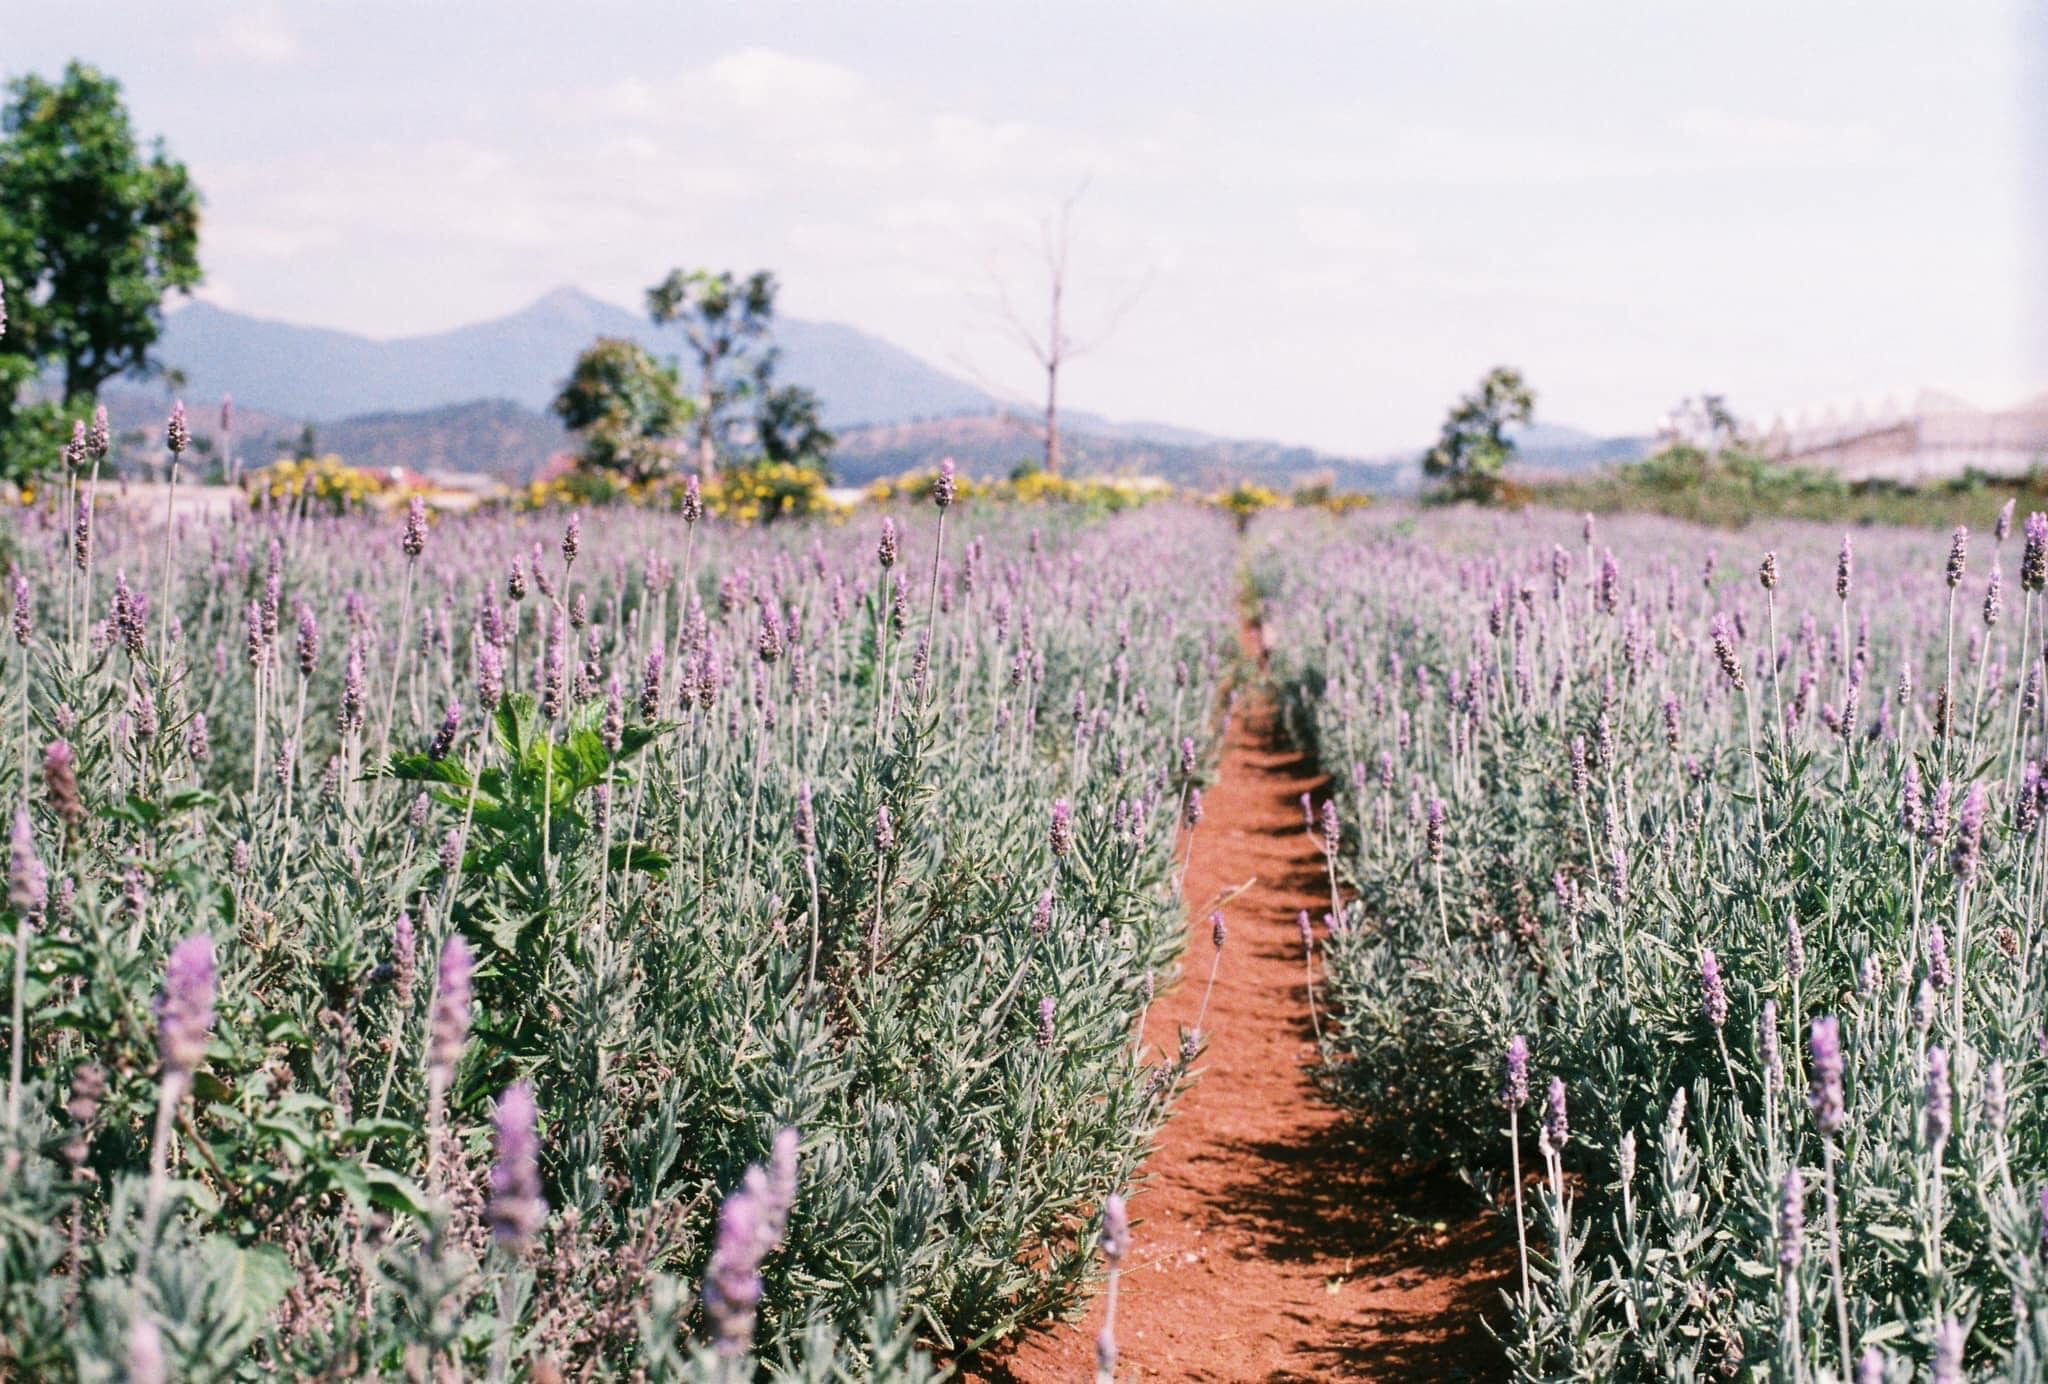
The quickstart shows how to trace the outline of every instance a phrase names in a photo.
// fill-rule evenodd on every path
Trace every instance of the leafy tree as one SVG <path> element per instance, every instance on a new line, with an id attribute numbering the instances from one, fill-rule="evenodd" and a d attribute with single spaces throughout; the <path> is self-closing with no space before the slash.
<path id="1" fill-rule="evenodd" d="M 729 271 L 675 270 L 647 293 L 649 315 L 656 326 L 681 325 L 696 367 L 694 455 L 697 471 L 707 479 L 716 474 L 721 450 L 728 447 L 742 421 L 736 406 L 761 392 L 773 367 L 773 354 L 767 348 L 778 286 L 771 273 L 761 270 L 742 280 Z"/>
<path id="2" fill-rule="evenodd" d="M 54 463 L 65 408 L 23 402 L 24 389 L 50 369 L 60 371 L 67 410 L 82 413 L 107 379 L 154 369 L 150 352 L 161 332 L 162 302 L 169 292 L 188 292 L 202 280 L 197 255 L 200 197 L 184 166 L 169 157 L 160 139 L 145 153 L 137 142 L 116 80 L 74 61 L 57 84 L 32 75 L 10 81 L 0 119 L 0 278 L 7 291 L 7 326 L 0 340 L 0 464 L 18 475 Z"/>
<path id="3" fill-rule="evenodd" d="M 1534 394 L 1514 367 L 1496 367 L 1485 376 L 1477 390 L 1461 398 L 1448 414 L 1437 443 L 1423 458 L 1424 473 L 1438 480 L 1449 497 L 1488 500 L 1498 497 L 1504 467 L 1516 449 L 1504 430 L 1510 423 L 1527 423 L 1533 415 Z"/>
<path id="4" fill-rule="evenodd" d="M 567 427 L 584 435 L 581 463 L 596 470 L 618 473 L 630 481 L 648 481 L 671 470 L 677 458 L 677 440 L 693 416 L 692 405 L 683 396 L 675 367 L 662 364 L 632 340 L 602 337 L 577 358 L 573 371 L 552 405 Z"/>
<path id="5" fill-rule="evenodd" d="M 755 422 L 756 440 L 763 459 L 771 463 L 795 465 L 813 469 L 829 480 L 831 451 L 837 438 L 823 426 L 819 400 L 813 391 L 797 385 L 769 386 L 761 394 Z"/>
<path id="6" fill-rule="evenodd" d="M 1665 447 L 1683 447 L 1704 454 L 1703 460 L 1718 461 L 1721 451 L 1741 441 L 1741 424 L 1728 405 L 1725 394 L 1704 394 L 1684 399 L 1671 411 L 1662 430 Z"/>

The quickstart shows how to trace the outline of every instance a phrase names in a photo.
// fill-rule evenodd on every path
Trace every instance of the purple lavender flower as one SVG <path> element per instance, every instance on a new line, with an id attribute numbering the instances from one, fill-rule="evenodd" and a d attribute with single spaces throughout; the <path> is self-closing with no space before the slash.
<path id="1" fill-rule="evenodd" d="M 1909 759 L 1903 772 L 1900 806 L 1900 821 L 1902 829 L 1910 836 L 1918 835 L 1921 829 L 1925 807 L 1917 765 Z"/>
<path id="2" fill-rule="evenodd" d="M 166 428 L 166 441 L 168 448 L 175 456 L 180 455 L 190 446 L 190 434 L 185 408 L 181 400 L 174 403 Z"/>
<path id="3" fill-rule="evenodd" d="M 1718 1030 L 1724 1026 L 1728 1016 L 1729 1004 L 1717 957 L 1713 949 L 1702 949 L 1700 956 L 1699 975 L 1702 1013 L 1709 1024 Z"/>
<path id="4" fill-rule="evenodd" d="M 649 651 L 645 662 L 639 700 L 639 707 L 643 721 L 651 722 L 655 720 L 660 709 L 665 656 L 660 648 Z"/>
<path id="5" fill-rule="evenodd" d="M 561 549 L 566 565 L 573 565 L 580 552 L 581 524 L 581 512 L 577 511 L 571 513 L 567 520 L 561 544 Z"/>
<path id="6" fill-rule="evenodd" d="M 524 1080 L 505 1090 L 494 1107 L 494 1136 L 495 1160 L 489 1175 L 490 1192 L 485 1217 L 496 1241 L 516 1251 L 523 1250 L 538 1231 L 548 1212 L 541 1190 L 538 1164 L 537 1111 L 530 1083 Z"/>
<path id="7" fill-rule="evenodd" d="M 816 843 L 815 818 L 811 785 L 806 781 L 800 785 L 795 806 L 792 829 L 795 842 L 800 853 L 808 857 L 814 854 Z"/>
<path id="8" fill-rule="evenodd" d="M 502 652 L 495 643 L 484 641 L 476 647 L 478 700 L 486 711 L 494 711 L 502 700 L 504 689 L 504 665 Z"/>
<path id="9" fill-rule="evenodd" d="M 1541 1145 L 1548 1156 L 1561 1155 L 1569 1136 L 1566 1103 L 1566 1088 L 1561 1078 L 1553 1077 L 1549 1085 L 1545 1116 L 1541 1132 Z"/>
<path id="10" fill-rule="evenodd" d="M 409 501 L 407 516 L 401 538 L 401 548 L 408 560 L 416 560 L 423 552 L 425 543 L 426 515 L 424 501 L 421 496 L 415 495 Z"/>
<path id="11" fill-rule="evenodd" d="M 40 913 L 47 902 L 48 874 L 36 852 L 32 826 L 27 809 L 22 807 L 15 812 L 10 843 L 10 905 L 20 917 L 31 917 Z"/>
<path id="12" fill-rule="evenodd" d="M 408 913 L 401 911 L 394 923 L 392 937 L 392 963 L 396 989 L 401 1006 L 409 1003 L 415 982 L 417 969 L 416 958 L 417 941 L 413 924 Z"/>
<path id="13" fill-rule="evenodd" d="M 1785 960 L 1788 978 L 1796 982 L 1803 976 L 1806 966 L 1803 932 L 1796 914 L 1787 914 Z"/>
<path id="14" fill-rule="evenodd" d="M 130 1323 L 127 1337 L 126 1368 L 125 1378 L 131 1384 L 163 1384 L 167 1377 L 167 1368 L 161 1333 L 152 1320 L 138 1307 Z"/>
<path id="15" fill-rule="evenodd" d="M 25 574 L 17 567 L 12 576 L 12 606 L 11 615 L 12 631 L 18 645 L 25 648 L 30 642 L 32 634 L 32 593 L 30 584 Z"/>
<path id="16" fill-rule="evenodd" d="M 613 674 L 607 680 L 604 711 L 600 723 L 600 741 L 613 756 L 617 756 L 623 746 L 624 726 L 624 707 L 622 689 L 617 675 Z"/>
<path id="17" fill-rule="evenodd" d="M 1510 1040 L 1506 1050 L 1503 1065 L 1503 1083 L 1499 1098 L 1504 1107 L 1511 1111 L 1518 1111 L 1527 1104 L 1530 1092 L 1528 1076 L 1529 1049 L 1524 1035 L 1516 1034 Z"/>
<path id="18" fill-rule="evenodd" d="M 1212 913 L 1210 917 L 1212 941 L 1214 948 L 1219 951 L 1223 949 L 1226 940 L 1227 930 L 1224 914 L 1219 910 Z"/>
<path id="19" fill-rule="evenodd" d="M 1937 924 L 1930 928 L 1927 942 L 1928 962 L 1928 981 L 1937 990 L 1945 990 L 1953 982 L 1953 970 L 1944 929 Z"/>
<path id="20" fill-rule="evenodd" d="M 1432 797 L 1426 810 L 1424 848 L 1427 858 L 1434 864 L 1440 864 L 1444 857 L 1445 807 L 1440 798 Z"/>
<path id="21" fill-rule="evenodd" d="M 345 665 L 339 712 L 339 729 L 344 736 L 360 731 L 363 727 L 366 702 L 366 689 L 364 663 L 360 641 L 352 641 Z"/>
<path id="22" fill-rule="evenodd" d="M 2020 568 L 2020 578 L 2023 591 L 2040 592 L 2048 585 L 2048 514 L 2030 512 L 2024 524 L 2024 542 Z"/>
<path id="23" fill-rule="evenodd" d="M 1804 1189 L 1800 1171 L 1796 1165 L 1789 1169 L 1784 1180 L 1778 1219 L 1778 1262 L 1783 1269 L 1795 1270 L 1803 1256 L 1803 1207 Z"/>
<path id="24" fill-rule="evenodd" d="M 1774 1095 L 1783 1089 L 1784 1077 L 1778 1030 L 1778 1013 L 1775 1001 L 1768 999 L 1763 1002 L 1758 1023 L 1758 1046 L 1766 1090 Z"/>
<path id="25" fill-rule="evenodd" d="M 1119 1268 L 1129 1249 L 1130 1235 L 1126 1202 L 1121 1194 L 1110 1194 L 1103 1203 L 1103 1222 L 1100 1243 L 1106 1266 L 1112 1269 Z"/>
<path id="26" fill-rule="evenodd" d="M 897 561 L 899 554 L 899 540 L 893 519 L 884 516 L 881 527 L 881 532 L 877 547 L 877 558 L 882 568 L 891 569 Z"/>
<path id="27" fill-rule="evenodd" d="M 693 525 L 702 517 L 703 505 L 699 478 L 693 474 L 686 479 L 683 500 L 681 506 L 681 515 L 686 524 Z"/>
<path id="28" fill-rule="evenodd" d="M 430 1012 L 430 1034 L 428 1060 L 430 1084 L 442 1092 L 450 1088 L 467 1039 L 472 1019 L 472 979 L 475 958 L 466 940 L 458 934 L 450 937 L 441 952 L 436 990 Z"/>
<path id="29" fill-rule="evenodd" d="M 1738 691 L 1745 690 L 1744 672 L 1734 649 L 1734 636 L 1730 623 L 1725 615 L 1717 614 L 1710 620 L 1709 631 L 1713 652 L 1719 666 L 1731 685 Z"/>
<path id="30" fill-rule="evenodd" d="M 1050 929 L 1054 905 L 1054 894 L 1050 888 L 1042 891 L 1033 908 L 1030 925 L 1033 933 L 1040 936 L 1046 935 Z"/>
<path id="31" fill-rule="evenodd" d="M 89 447 L 95 457 L 103 460 L 111 449 L 111 430 L 107 412 L 104 404 L 95 407 L 93 426 L 89 434 Z"/>
<path id="32" fill-rule="evenodd" d="M 878 855 L 885 855 L 894 850 L 896 843 L 896 835 L 891 814 L 885 803 L 877 807 L 874 830 L 874 844 Z"/>
<path id="33" fill-rule="evenodd" d="M 1179 748 L 1179 773 L 1184 782 L 1193 780 L 1197 769 L 1196 746 L 1192 737 L 1182 737 Z"/>
<path id="34" fill-rule="evenodd" d="M 1951 866 L 1959 882 L 1966 888 L 1973 882 L 1979 865 L 1981 839 L 1986 811 L 1986 794 L 1982 783 L 1972 783 L 1966 793 L 1958 815 L 1956 837 L 1951 856 Z"/>
<path id="35" fill-rule="evenodd" d="M 1926 1059 L 1927 1066 L 1924 1090 L 1924 1130 L 1928 1144 L 1937 1148 L 1946 1142 L 1952 1128 L 1952 1115 L 1948 1057 L 1945 1049 L 1939 1044 L 1929 1047 Z"/>
<path id="36" fill-rule="evenodd" d="M 211 937 L 203 933 L 186 938 L 173 950 L 167 964 L 164 988 L 156 1003 L 159 1048 L 167 1080 L 188 1078 L 205 1058 L 206 1048 L 215 1020 L 216 967 Z"/>
<path id="37" fill-rule="evenodd" d="M 1958 586 L 1965 574 L 1969 535 L 1967 526 L 1959 526 L 1954 530 L 1944 572 L 1945 584 L 1952 589 Z"/>
<path id="38" fill-rule="evenodd" d="M 1778 585 L 1779 577 L 1777 555 L 1773 550 L 1764 554 L 1759 569 L 1759 582 L 1765 591 L 1774 591 Z"/>
<path id="39" fill-rule="evenodd" d="M 2006 1130 L 2008 1117 L 2008 1093 L 2003 1059 L 1994 1059 L 1987 1069 L 1981 1092 L 1981 1112 L 1984 1123 L 1995 1136 L 2002 1136 Z"/>
<path id="40" fill-rule="evenodd" d="M 1071 806 L 1065 798 L 1055 800 L 1051 812 L 1049 836 L 1051 851 L 1056 858 L 1063 858 L 1071 852 L 1074 842 Z"/>
<path id="41" fill-rule="evenodd" d="M 942 513 L 955 502 L 957 491 L 955 464 L 952 458 L 948 457 L 942 461 L 932 487 L 932 497 L 935 505 Z"/>
<path id="42" fill-rule="evenodd" d="M 1818 1129 L 1825 1135 L 1833 1135 L 1841 1130 L 1846 1117 L 1843 1089 L 1843 1060 L 1837 1019 L 1832 1015 L 1814 1018 L 1810 1029 L 1811 1079 L 1809 1102 Z"/>
<path id="43" fill-rule="evenodd" d="M 316 669 L 319 645 L 319 629 L 316 616 L 311 606 L 303 601 L 299 601 L 296 612 L 296 653 L 297 665 L 302 676 L 310 677 Z"/>
<path id="44" fill-rule="evenodd" d="M 1982 609 L 1984 625 L 1988 628 L 1997 624 L 2002 612 L 2002 577 L 1999 567 L 1995 563 L 1988 580 Z"/>
<path id="45" fill-rule="evenodd" d="M 720 1212 L 718 1234 L 707 1269 L 701 1296 L 717 1349 L 728 1358 L 741 1358 L 750 1352 L 762 1286 L 759 1264 L 781 1241 L 796 1194 L 796 1142 L 794 1131 L 785 1131 L 776 1138 L 772 1176 L 758 1167 L 750 1167 L 739 1188 L 726 1198 Z"/>
<path id="46" fill-rule="evenodd" d="M 451 701 L 446 709 L 442 723 L 430 743 L 427 753 L 431 760 L 445 760 L 452 751 L 459 732 L 463 709 L 461 703 Z"/>
<path id="47" fill-rule="evenodd" d="M 76 828 L 85 820 L 86 811 L 78 789 L 75 755 L 68 743 L 60 739 L 49 743 L 44 752 L 43 775 L 45 794 L 51 810 L 67 827 Z"/>
<path id="48" fill-rule="evenodd" d="M 1961 1326 L 1953 1317 L 1942 1319 L 1935 1332 L 1935 1347 L 1932 1376 L 1934 1384 L 1964 1384 L 1963 1359 L 1967 1335 Z"/>
<path id="49" fill-rule="evenodd" d="M 1850 593 L 1853 557 L 1850 535 L 1844 533 L 1838 557 L 1835 588 L 1839 600 L 1846 601 Z"/>
<path id="50" fill-rule="evenodd" d="M 1054 999 L 1049 996 L 1040 998 L 1037 1009 L 1036 1044 L 1041 1051 L 1049 1050 L 1054 1042 L 1055 1032 L 1054 1022 L 1056 1008 Z"/>
<path id="51" fill-rule="evenodd" d="M 1186 827 L 1191 829 L 1198 825 L 1202 818 L 1203 812 L 1202 795 L 1200 789 L 1191 787 L 1188 792 L 1182 821 Z"/>

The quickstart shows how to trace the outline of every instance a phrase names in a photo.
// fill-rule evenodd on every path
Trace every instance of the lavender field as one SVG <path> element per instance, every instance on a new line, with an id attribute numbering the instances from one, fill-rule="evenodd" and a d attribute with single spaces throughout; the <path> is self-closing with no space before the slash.
<path id="1" fill-rule="evenodd" d="M 2048 1024 L 2041 916 L 2048 871 L 2042 678 L 2048 519 L 2007 508 L 1952 536 L 1778 525 L 1719 535 L 1668 522 L 1466 512 L 1339 521 L 1293 515 L 1262 521 L 1253 562 L 1292 730 L 1335 775 L 1337 796 L 1310 825 L 1328 849 L 1335 911 L 1324 921 L 1325 1088 L 1412 1145 L 1472 1166 L 1519 1245 L 1500 1328 L 1517 1378 L 2041 1379 L 2048 1366 L 2048 1150 L 2040 1111 Z"/>
<path id="2" fill-rule="evenodd" d="M 1222 515 L 1170 504 L 1091 523 L 1053 509 L 975 509 L 935 500 L 834 525 L 734 529 L 695 510 L 291 519 L 272 512 L 147 524 L 95 503 L 88 467 L 11 517 L 12 619 L 3 722 L 18 806 L 11 813 L 9 1071 L 0 1198 L 0 1369 L 19 1378 L 899 1378 L 1073 1304 L 1095 1271 L 1103 1206 L 1115 1207 L 1194 1058 L 1140 1052 L 1136 1026 L 1181 945 L 1171 849 L 1236 644 L 1234 556 Z"/>

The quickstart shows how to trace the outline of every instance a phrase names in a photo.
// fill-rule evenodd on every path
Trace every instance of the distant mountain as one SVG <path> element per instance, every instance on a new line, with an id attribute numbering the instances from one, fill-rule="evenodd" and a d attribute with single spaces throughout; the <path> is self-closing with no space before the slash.
<path id="1" fill-rule="evenodd" d="M 1394 489 L 1404 464 L 1363 462 L 1270 442 L 1224 440 L 1176 429 L 1104 425 L 1086 415 L 1076 415 L 1061 436 L 1068 470 L 1077 475 L 1153 475 L 1190 488 L 1217 488 L 1245 479 L 1284 489 L 1320 479 L 1347 490 Z M 865 427 L 841 433 L 834 468 L 843 483 L 859 485 L 881 476 L 929 468 L 951 456 L 967 474 L 985 478 L 1007 476 L 1019 463 L 1036 462 L 1044 449 L 1032 424 L 1017 416 L 993 411 L 969 416 Z M 1188 441 L 1157 441 L 1161 435 L 1193 439 Z"/>
<path id="2" fill-rule="evenodd" d="M 386 340 L 265 320 L 199 301 L 167 316 L 157 358 L 184 374 L 187 397 L 212 400 L 227 393 L 259 411 L 316 423 L 361 415 L 417 412 L 482 399 L 503 399 L 544 412 L 580 351 L 602 334 L 635 340 L 666 359 L 683 349 L 678 331 L 659 332 L 644 317 L 572 288 L 560 288 L 510 316 L 434 334 Z M 780 319 L 774 328 L 782 378 L 817 391 L 830 426 L 955 414 L 993 407 L 990 395 L 869 334 L 839 324 Z"/>
<path id="3" fill-rule="evenodd" d="M 1650 448 L 1654 439 L 1640 436 L 1605 437 L 1572 427 L 1541 422 L 1509 427 L 1508 435 L 1516 444 L 1518 462 L 1525 466 L 1551 471 L 1584 469 L 1641 458 Z"/>

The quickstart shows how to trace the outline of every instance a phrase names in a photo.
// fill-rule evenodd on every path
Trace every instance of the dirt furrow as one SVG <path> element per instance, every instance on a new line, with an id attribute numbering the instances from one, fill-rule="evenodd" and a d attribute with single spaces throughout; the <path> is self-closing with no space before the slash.
<path id="1" fill-rule="evenodd" d="M 1321 796 L 1325 778 L 1283 742 L 1271 702 L 1256 691 L 1241 699 L 1195 842 L 1186 884 L 1190 932 L 1183 980 L 1153 1007 L 1147 1041 L 1168 1050 L 1197 1018 L 1212 955 L 1209 915 L 1219 898 L 1229 933 L 1206 1019 L 1207 1050 L 1130 1202 L 1135 1229 L 1118 1312 L 1119 1379 L 1489 1379 L 1503 1377 L 1504 1365 L 1480 1318 L 1496 1309 L 1513 1260 L 1465 1187 L 1441 1174 L 1398 1162 L 1316 1094 L 1309 1073 L 1314 1058 L 1297 915 L 1304 908 L 1319 921 L 1329 904 L 1322 858 L 1304 826 L 1300 795 Z M 1086 1320 L 1031 1337 L 981 1367 L 982 1378 L 1030 1382 L 1089 1380 L 1103 1307 L 1099 1299 Z"/>

